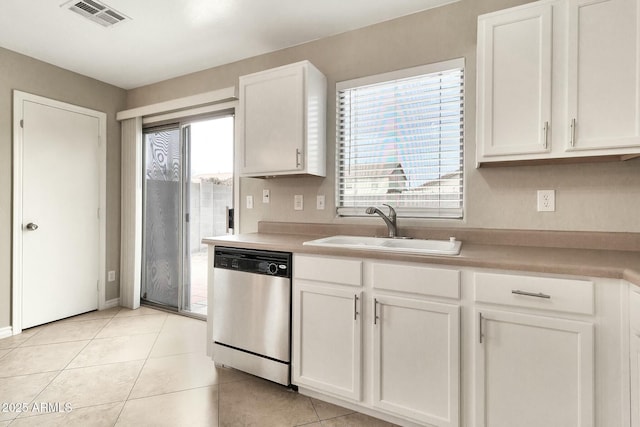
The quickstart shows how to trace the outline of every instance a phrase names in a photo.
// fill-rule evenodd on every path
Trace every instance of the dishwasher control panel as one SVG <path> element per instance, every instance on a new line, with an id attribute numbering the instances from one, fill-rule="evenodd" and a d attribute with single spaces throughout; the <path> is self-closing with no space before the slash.
<path id="1" fill-rule="evenodd" d="M 291 253 L 284 252 L 256 250 L 224 247 L 216 247 L 214 255 L 214 268 L 219 268 L 259 274 L 291 278 Z"/>

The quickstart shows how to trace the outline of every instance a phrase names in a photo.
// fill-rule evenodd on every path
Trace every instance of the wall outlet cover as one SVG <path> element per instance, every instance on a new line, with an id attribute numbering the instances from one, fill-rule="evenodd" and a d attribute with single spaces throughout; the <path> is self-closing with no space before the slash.
<path id="1" fill-rule="evenodd" d="M 303 195 L 294 195 L 294 210 L 303 210 Z"/>
<path id="2" fill-rule="evenodd" d="M 555 212 L 555 190 L 537 190 L 537 212 Z"/>
<path id="3" fill-rule="evenodd" d="M 249 209 L 253 209 L 253 196 L 249 195 L 247 196 L 246 197 L 246 208 Z"/>
<path id="4" fill-rule="evenodd" d="M 112 282 L 116 280 L 116 272 L 114 271 L 108 271 L 108 282 Z"/>
<path id="5" fill-rule="evenodd" d="M 325 208 L 325 196 L 323 195 L 317 195 L 317 207 L 316 205 L 317 210 L 324 210 Z"/>

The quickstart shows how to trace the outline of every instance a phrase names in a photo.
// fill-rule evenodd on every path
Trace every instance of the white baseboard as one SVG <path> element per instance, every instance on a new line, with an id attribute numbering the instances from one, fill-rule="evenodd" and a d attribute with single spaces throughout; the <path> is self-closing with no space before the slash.
<path id="1" fill-rule="evenodd" d="M 9 337 L 13 335 L 11 326 L 7 326 L 9 327 L 0 328 L 0 339 Z"/>
<path id="2" fill-rule="evenodd" d="M 104 309 L 108 309 L 118 307 L 120 306 L 120 298 L 114 298 L 105 302 Z"/>

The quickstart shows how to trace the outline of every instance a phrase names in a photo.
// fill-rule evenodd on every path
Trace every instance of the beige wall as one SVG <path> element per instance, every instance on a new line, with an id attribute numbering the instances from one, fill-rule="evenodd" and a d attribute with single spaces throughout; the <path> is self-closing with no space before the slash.
<path id="1" fill-rule="evenodd" d="M 0 48 L 0 237 L 0 328 L 10 324 L 11 214 L 12 90 L 16 89 L 106 112 L 108 117 L 107 130 L 107 269 L 119 272 L 120 226 L 120 128 L 114 118 L 117 111 L 234 85 L 241 75 L 305 59 L 309 60 L 327 75 L 329 88 L 327 135 L 328 170 L 326 178 L 241 179 L 241 200 L 250 193 L 255 198 L 255 209 L 247 210 L 241 202 L 241 225 L 244 232 L 256 230 L 258 220 L 325 222 L 379 223 L 376 218 L 350 220 L 336 219 L 334 213 L 335 82 L 460 57 L 466 58 L 466 161 L 466 212 L 464 221 L 402 220 L 405 225 L 445 225 L 486 228 L 518 228 L 522 229 L 619 231 L 640 232 L 640 159 L 622 163 L 515 167 L 475 170 L 475 76 L 476 20 L 478 14 L 526 3 L 531 0 L 463 0 L 454 4 L 294 47 L 125 92 L 117 88 L 4 49 Z M 539 213 L 535 211 L 535 193 L 536 189 L 557 189 L 556 213 Z M 106 300 L 119 296 L 119 281 L 107 283 Z M 304 194 L 305 211 L 293 211 L 293 194 Z M 325 194 L 327 202 L 326 211 L 315 210 L 316 194 Z M 271 189 L 271 204 L 261 204 L 262 188 Z"/>
<path id="2" fill-rule="evenodd" d="M 377 223 L 380 219 L 337 220 L 334 215 L 335 82 L 458 57 L 466 58 L 466 134 L 465 138 L 466 212 L 464 221 L 402 220 L 405 225 L 441 225 L 486 228 L 508 228 L 554 230 L 586 230 L 640 232 L 640 159 L 622 163 L 513 167 L 494 169 L 475 169 L 475 115 L 476 19 L 479 14 L 529 2 L 526 0 L 463 0 L 454 4 L 298 46 L 129 91 L 127 104 L 129 108 L 237 84 L 240 75 L 305 59 L 309 60 L 327 75 L 329 89 L 327 135 L 328 170 L 326 178 L 280 178 L 268 180 L 241 178 L 241 199 L 250 194 L 254 196 L 254 209 L 246 210 L 244 202 L 240 203 L 242 232 L 254 231 L 259 220 L 310 222 L 360 222 Z M 537 189 L 555 189 L 557 210 L 553 213 L 536 213 L 536 193 Z M 293 194 L 303 194 L 306 198 L 304 211 L 293 211 Z M 315 209 L 316 194 L 326 194 L 327 206 L 323 212 Z M 271 189 L 271 202 L 268 206 L 261 203 L 262 188 Z"/>
<path id="3" fill-rule="evenodd" d="M 115 120 L 115 112 L 124 109 L 126 91 L 28 57 L 0 48 L 0 293 L 0 328 L 10 325 L 11 282 L 12 184 L 12 93 L 14 89 L 89 108 L 107 113 L 107 254 L 106 269 L 119 271 L 120 237 L 120 126 Z M 106 300 L 119 297 L 119 281 L 106 284 Z"/>

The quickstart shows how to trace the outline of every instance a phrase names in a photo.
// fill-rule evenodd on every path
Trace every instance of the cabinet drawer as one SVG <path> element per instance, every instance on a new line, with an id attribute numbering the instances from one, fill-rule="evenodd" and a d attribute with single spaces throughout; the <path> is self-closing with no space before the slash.
<path id="1" fill-rule="evenodd" d="M 294 255 L 294 269 L 293 274 L 295 279 L 303 279 L 315 281 L 333 283 L 352 286 L 362 286 L 362 260 L 350 259 L 319 257 L 312 256 Z"/>
<path id="2" fill-rule="evenodd" d="M 629 297 L 629 309 L 630 325 L 631 329 L 637 331 L 635 332 L 640 332 L 640 294 L 633 290 L 633 284 L 631 289 Z M 636 290 L 640 291 L 640 287 Z"/>
<path id="3" fill-rule="evenodd" d="M 418 266 L 375 263 L 373 266 L 373 288 L 378 289 L 412 293 L 432 296 L 436 296 L 459 299 L 460 297 L 460 271 L 456 270 L 433 268 Z"/>
<path id="4" fill-rule="evenodd" d="M 572 313 L 589 314 L 594 314 L 594 297 L 593 282 L 582 280 L 537 277 L 513 275 L 484 273 L 476 273 L 474 277 L 475 281 L 475 301 L 498 304 Z"/>

